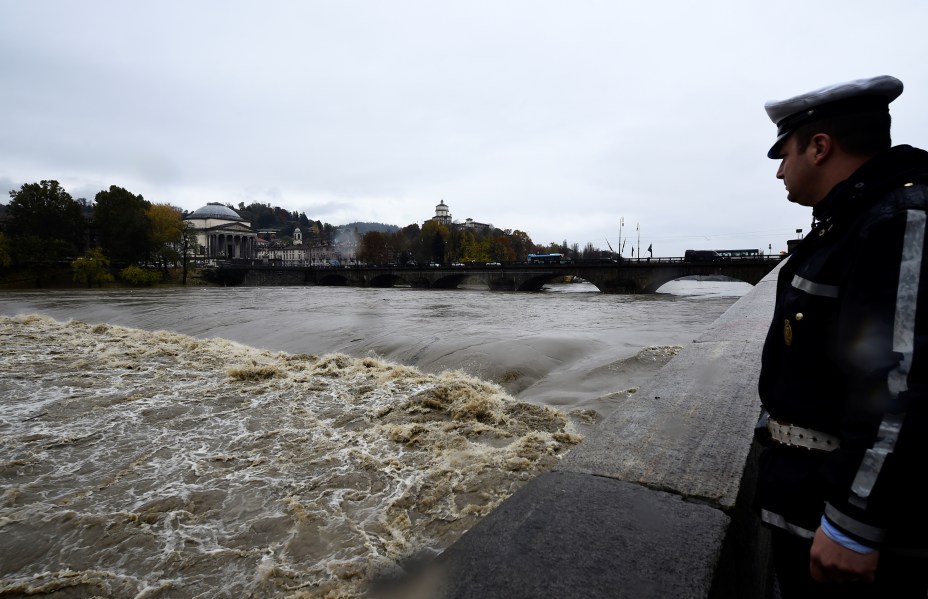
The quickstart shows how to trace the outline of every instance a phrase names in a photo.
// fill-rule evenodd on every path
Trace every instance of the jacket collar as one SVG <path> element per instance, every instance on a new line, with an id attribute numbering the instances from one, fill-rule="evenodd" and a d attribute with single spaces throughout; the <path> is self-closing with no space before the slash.
<path id="1" fill-rule="evenodd" d="M 819 202 L 813 208 L 813 215 L 816 221 L 825 221 L 839 213 L 854 212 L 870 204 L 880 194 L 896 184 L 905 183 L 901 179 L 912 175 L 923 181 L 928 175 L 928 152 L 906 145 L 899 145 L 873 157 L 862 165 L 847 179 L 839 183 Z"/>

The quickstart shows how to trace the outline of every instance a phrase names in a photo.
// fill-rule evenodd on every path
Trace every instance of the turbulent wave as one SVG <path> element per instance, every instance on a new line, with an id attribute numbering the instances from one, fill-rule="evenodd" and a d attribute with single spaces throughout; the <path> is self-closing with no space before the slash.
<path id="1" fill-rule="evenodd" d="M 532 477 L 549 468 L 580 438 L 564 414 L 554 408 L 516 401 L 496 386 L 456 371 L 433 375 L 373 358 L 267 352 L 220 339 L 197 339 L 190 336 L 33 316 L 0 317 L 0 473 L 0 596 L 111 597 L 352 597 L 364 595 L 371 579 L 399 574 L 405 560 L 440 551 Z"/>

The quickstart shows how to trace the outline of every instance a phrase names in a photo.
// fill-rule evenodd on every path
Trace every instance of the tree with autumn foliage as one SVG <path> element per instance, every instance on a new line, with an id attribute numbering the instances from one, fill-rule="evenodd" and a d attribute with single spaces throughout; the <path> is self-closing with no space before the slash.
<path id="1" fill-rule="evenodd" d="M 369 264 L 379 265 L 388 264 L 393 261 L 393 247 L 388 235 L 377 231 L 371 231 L 364 234 L 360 241 L 359 248 L 357 253 L 358 259 Z"/>
<path id="2" fill-rule="evenodd" d="M 168 262 L 177 262 L 181 257 L 178 249 L 181 243 L 184 231 L 184 226 L 181 209 L 166 203 L 150 204 L 147 209 L 146 214 L 149 222 L 151 239 L 154 251 L 158 255 L 162 270 L 162 276 L 165 281 L 168 277 Z"/>

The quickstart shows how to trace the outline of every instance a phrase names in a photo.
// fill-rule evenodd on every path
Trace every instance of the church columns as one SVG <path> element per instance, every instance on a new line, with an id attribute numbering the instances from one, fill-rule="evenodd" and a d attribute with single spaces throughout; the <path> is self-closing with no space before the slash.
<path id="1" fill-rule="evenodd" d="M 207 258 L 214 259 L 234 259 L 243 258 L 245 259 L 254 258 L 256 251 L 256 236 L 252 235 L 236 233 L 211 233 L 206 235 L 206 239 L 205 254 Z"/>

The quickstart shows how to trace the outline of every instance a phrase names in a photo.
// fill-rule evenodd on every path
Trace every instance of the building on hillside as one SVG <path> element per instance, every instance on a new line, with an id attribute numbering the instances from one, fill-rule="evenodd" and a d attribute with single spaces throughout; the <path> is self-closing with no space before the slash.
<path id="1" fill-rule="evenodd" d="M 448 226 L 452 226 L 452 219 L 449 208 L 442 199 L 435 209 L 435 216 L 431 220 L 435 221 L 441 224 Z"/>
<path id="2" fill-rule="evenodd" d="M 481 223 L 477 222 L 470 218 L 467 218 L 464 223 L 453 222 L 449 206 L 444 203 L 443 198 L 435 209 L 435 216 L 430 219 L 431 220 L 447 226 L 450 228 L 456 227 L 478 231 L 485 231 L 493 228 L 493 224 Z"/>
<path id="3" fill-rule="evenodd" d="M 207 261 L 237 259 L 250 259 L 256 257 L 257 241 L 257 234 L 248 222 L 232 209 L 220 203 L 208 203 L 207 205 L 183 216 L 183 220 L 191 225 L 196 233 L 198 249 L 194 257 Z"/>
<path id="4" fill-rule="evenodd" d="M 492 224 L 481 223 L 477 222 L 470 218 L 467 218 L 461 228 L 469 229 L 477 231 L 483 231 L 488 230 L 492 228 Z"/>

